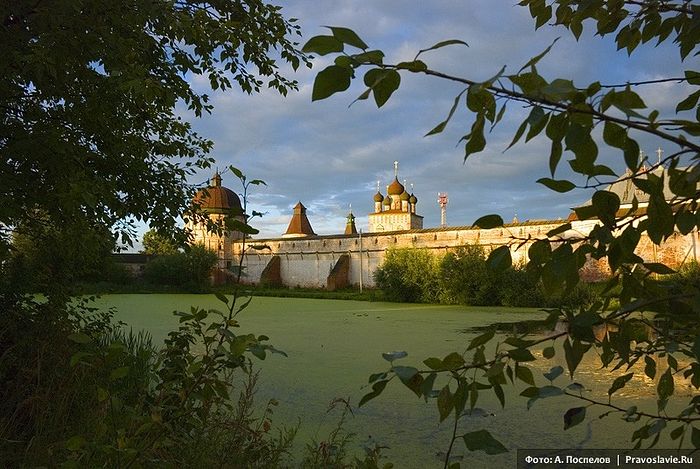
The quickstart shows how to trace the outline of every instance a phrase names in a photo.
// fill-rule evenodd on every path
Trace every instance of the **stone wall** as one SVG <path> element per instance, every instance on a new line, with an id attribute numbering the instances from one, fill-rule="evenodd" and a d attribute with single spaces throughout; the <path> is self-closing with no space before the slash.
<path id="1" fill-rule="evenodd" d="M 510 244 L 512 257 L 515 264 L 528 262 L 527 251 L 533 240 L 545 237 L 547 232 L 564 224 L 564 220 L 551 220 L 510 224 L 500 228 L 486 230 L 470 227 L 452 227 L 369 234 L 320 236 L 304 238 L 275 238 L 246 241 L 246 282 L 256 284 L 261 281 L 261 275 L 274 256 L 279 256 L 279 279 L 285 287 L 327 288 L 329 276 L 341 257 L 348 256 L 348 271 L 347 284 L 355 286 L 374 287 L 374 273 L 383 260 L 387 249 L 394 247 L 425 248 L 437 254 L 443 254 L 460 246 L 471 244 L 481 244 L 488 251 L 502 245 Z M 638 254 L 648 262 L 663 262 L 673 267 L 697 258 L 696 247 L 699 243 L 697 232 L 684 236 L 676 233 L 661 247 L 656 246 L 646 237 L 639 242 Z M 606 261 L 590 260 L 581 272 L 585 281 L 595 281 L 603 279 L 610 274 Z M 585 235 L 596 225 L 594 221 L 574 221 L 570 230 L 558 236 L 563 239 Z M 240 256 L 241 242 L 233 246 L 234 256 Z"/>

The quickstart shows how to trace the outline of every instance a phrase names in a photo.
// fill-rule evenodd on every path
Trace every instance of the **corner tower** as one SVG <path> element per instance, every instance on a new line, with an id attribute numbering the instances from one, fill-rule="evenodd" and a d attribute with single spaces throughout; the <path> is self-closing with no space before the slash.
<path id="1" fill-rule="evenodd" d="M 413 194 L 409 194 L 406 189 L 404 184 L 401 184 L 398 179 L 398 161 L 394 161 L 394 178 L 387 188 L 387 194 L 380 203 L 381 194 L 378 189 L 374 197 L 374 203 L 375 211 L 369 214 L 369 232 L 400 231 L 423 228 L 423 217 L 416 213 L 417 198 Z"/>
<path id="2" fill-rule="evenodd" d="M 200 244 L 217 254 L 218 260 L 218 267 L 222 269 L 230 267 L 233 259 L 233 243 L 245 236 L 239 231 L 227 227 L 227 220 L 235 219 L 245 224 L 246 218 L 239 197 L 230 189 L 222 185 L 222 179 L 218 171 L 211 180 L 211 184 L 206 188 L 198 191 L 193 199 L 194 210 L 188 216 L 187 228 L 192 232 L 193 244 Z"/>

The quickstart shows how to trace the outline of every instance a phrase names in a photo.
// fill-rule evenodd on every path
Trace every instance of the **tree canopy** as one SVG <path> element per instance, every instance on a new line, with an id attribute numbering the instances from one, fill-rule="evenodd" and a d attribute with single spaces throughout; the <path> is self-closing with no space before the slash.
<path id="1" fill-rule="evenodd" d="M 144 220 L 156 227 L 173 227 L 175 218 L 186 208 L 192 191 L 185 177 L 196 169 L 209 166 L 212 142 L 193 131 L 185 116 L 199 116 L 212 110 L 205 92 L 192 86 L 192 76 L 206 77 L 212 90 L 224 90 L 236 86 L 248 93 L 258 92 L 265 85 L 284 94 L 297 87 L 296 82 L 285 77 L 278 64 L 283 61 L 295 69 L 307 60 L 297 48 L 293 38 L 299 31 L 294 19 L 284 19 L 279 8 L 260 0 L 205 2 L 187 0 L 114 2 L 65 0 L 46 2 L 19 0 L 0 4 L 0 42 L 4 56 L 0 64 L 0 179 L 3 202 L 0 206 L 0 240 L 7 244 L 11 227 L 32 221 L 31 214 L 39 210 L 58 224 L 78 217 L 116 227 L 126 241 L 134 235 L 128 219 Z"/>
<path id="2" fill-rule="evenodd" d="M 473 340 L 466 350 L 424 360 L 422 369 L 391 364 L 386 372 L 371 375 L 372 391 L 361 400 L 361 405 L 380 395 L 390 380 L 400 381 L 420 398 L 436 397 L 441 422 L 452 415 L 455 427 L 444 462 L 447 468 L 454 442 L 462 438 L 467 449 L 498 453 L 507 449 L 485 430 L 460 434 L 458 421 L 467 407 L 474 409 L 481 393 L 492 392 L 504 406 L 503 385 L 520 381 L 529 387 L 521 394 L 529 400 L 528 406 L 543 398 L 564 394 L 580 402 L 563 415 L 565 430 L 585 420 L 586 409 L 595 405 L 638 425 L 631 436 L 634 446 L 655 445 L 668 425 L 671 439 L 700 449 L 700 402 L 697 397 L 686 399 L 684 411 L 672 414 L 666 406 L 674 396 L 674 380 L 684 380 L 697 390 L 700 386 L 700 291 L 695 284 L 677 281 L 670 267 L 643 259 L 636 250 L 644 238 L 658 245 L 678 234 L 695 236 L 700 223 L 698 216 L 700 141 L 700 72 L 687 65 L 684 74 L 652 80 L 612 84 L 597 81 L 586 84 L 575 83 L 575 77 L 544 77 L 537 69 L 555 43 L 527 62 L 514 74 L 505 74 L 505 66 L 486 81 L 451 75 L 429 68 L 427 56 L 431 50 L 467 43 L 460 39 L 448 39 L 419 51 L 411 62 L 384 63 L 385 52 L 369 47 L 355 31 L 340 27 L 329 27 L 330 34 L 312 37 L 302 50 L 319 55 L 335 54 L 334 63 L 317 74 L 311 99 L 321 100 L 348 89 L 353 79 L 362 76 L 366 89 L 356 100 L 372 99 L 381 108 L 411 73 L 463 85 L 445 119 L 433 127 L 426 136 L 439 134 L 466 109 L 469 132 L 462 137 L 464 160 L 486 148 L 488 131 L 499 124 L 511 105 L 526 106 L 530 112 L 517 129 L 509 147 L 538 138 L 550 141 L 549 176 L 536 181 L 555 192 L 594 189 L 590 203 L 575 210 L 576 218 L 592 222 L 591 231 L 577 234 L 567 222 L 538 239 L 513 239 L 513 246 L 503 246 L 490 252 L 489 265 L 497 271 L 511 267 L 511 247 L 528 248 L 528 270 L 536 274 L 549 294 L 572 291 L 579 281 L 579 270 L 588 259 L 606 260 L 613 272 L 603 291 L 604 299 L 592 305 L 550 310 L 549 322 L 563 321 L 567 329 L 539 339 L 523 334 L 504 339 L 491 331 Z M 565 28 L 578 40 L 586 27 L 602 37 L 613 37 L 618 49 L 629 55 L 642 48 L 669 41 L 676 45 L 680 63 L 698 55 L 700 6 L 690 1 L 628 0 L 521 0 L 537 26 Z M 607 398 L 584 397 L 580 385 L 554 386 L 553 379 L 564 370 L 544 374 L 549 385 L 541 386 L 525 363 L 537 360 L 530 350 L 551 342 L 543 353 L 545 361 L 562 352 L 572 378 L 585 353 L 597 353 L 602 367 L 629 372 L 612 380 Z M 631 380 L 645 375 L 656 380 L 657 409 L 623 408 L 615 405 L 614 395 Z M 647 106 L 638 89 L 660 83 L 692 90 L 675 104 L 675 114 L 667 115 Z M 641 158 L 637 139 L 645 133 L 674 148 L 654 165 Z M 630 181 L 637 192 L 629 208 L 621 209 L 621 198 L 607 187 L 614 180 Z M 623 159 L 627 171 L 621 175 L 597 159 L 603 146 Z M 497 213 L 483 216 L 474 224 L 487 230 L 504 224 Z M 556 177 L 566 162 L 577 178 Z M 447 375 L 449 382 L 434 390 L 436 375 Z M 602 336 L 592 333 L 597 328 L 607 331 Z M 498 341 L 494 351 L 486 345 Z M 644 362 L 644 370 L 633 365 Z"/>

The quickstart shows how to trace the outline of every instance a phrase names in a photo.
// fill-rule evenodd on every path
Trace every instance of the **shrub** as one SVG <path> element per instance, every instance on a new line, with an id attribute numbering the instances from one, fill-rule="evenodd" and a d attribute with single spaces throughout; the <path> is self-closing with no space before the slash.
<path id="1" fill-rule="evenodd" d="M 440 288 L 438 279 L 439 259 L 426 250 L 422 249 L 402 248 L 388 249 L 384 261 L 375 273 L 375 281 L 377 285 L 384 293 L 388 301 L 435 303 L 439 302 Z"/>
<path id="2" fill-rule="evenodd" d="M 500 304 L 500 295 L 493 274 L 487 268 L 484 248 L 475 244 L 457 248 L 454 252 L 447 253 L 441 260 L 439 272 L 443 295 L 443 302 L 469 305 L 488 306 Z"/>
<path id="3" fill-rule="evenodd" d="M 209 285 L 209 277 L 211 270 L 215 267 L 217 259 L 216 254 L 199 245 L 194 245 L 187 252 L 171 254 L 157 257 L 145 265 L 144 274 L 145 280 L 153 284 L 183 287 L 193 291 L 205 291 Z"/>

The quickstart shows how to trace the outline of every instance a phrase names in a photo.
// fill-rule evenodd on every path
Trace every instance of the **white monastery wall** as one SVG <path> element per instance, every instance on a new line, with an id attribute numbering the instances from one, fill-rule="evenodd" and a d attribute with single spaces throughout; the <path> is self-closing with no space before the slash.
<path id="1" fill-rule="evenodd" d="M 563 220 L 513 224 L 489 230 L 468 227 L 450 227 L 398 232 L 366 233 L 355 235 L 338 235 L 303 238 L 246 239 L 246 254 L 244 262 L 246 269 L 246 282 L 257 284 L 265 267 L 273 256 L 278 255 L 281 260 L 281 276 L 283 284 L 290 287 L 306 287 L 325 288 L 329 273 L 342 254 L 350 255 L 349 283 L 355 285 L 374 286 L 374 272 L 383 261 L 387 249 L 394 247 L 402 248 L 409 247 L 427 249 L 437 254 L 442 254 L 460 246 L 475 244 L 483 245 L 487 252 L 494 248 L 518 240 L 543 238 L 547 232 L 561 225 Z M 524 246 L 510 245 L 514 263 L 526 262 L 529 241 Z M 236 259 L 240 254 L 242 243 L 237 241 L 233 247 Z"/>

